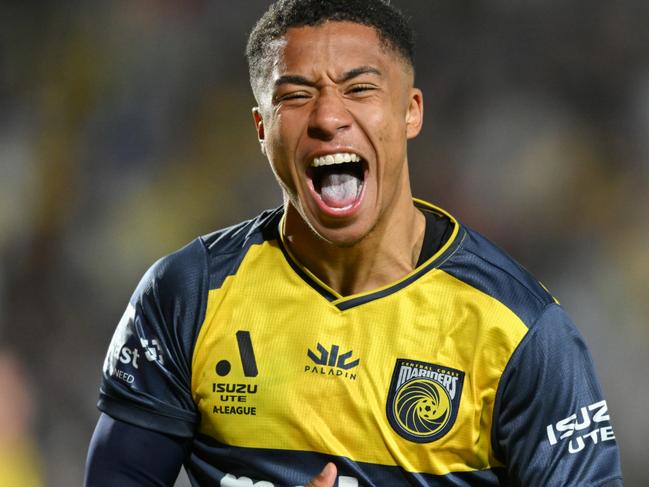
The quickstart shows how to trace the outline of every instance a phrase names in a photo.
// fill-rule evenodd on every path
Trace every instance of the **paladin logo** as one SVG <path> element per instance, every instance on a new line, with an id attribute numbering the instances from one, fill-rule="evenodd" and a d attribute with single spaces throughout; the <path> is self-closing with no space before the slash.
<path id="1" fill-rule="evenodd" d="M 360 359 L 352 359 L 353 351 L 351 350 L 339 355 L 340 346 L 335 344 L 328 350 L 318 342 L 317 347 L 317 354 L 310 349 L 307 350 L 307 355 L 315 365 L 305 365 L 304 372 L 345 378 L 356 381 L 357 375 L 348 371 L 359 365 Z"/>
<path id="2" fill-rule="evenodd" d="M 422 443 L 432 442 L 447 434 L 456 420 L 463 386 L 464 372 L 447 367 L 413 360 L 397 359 L 387 399 L 386 412 L 391 426 L 400 436 L 413 442 Z"/>

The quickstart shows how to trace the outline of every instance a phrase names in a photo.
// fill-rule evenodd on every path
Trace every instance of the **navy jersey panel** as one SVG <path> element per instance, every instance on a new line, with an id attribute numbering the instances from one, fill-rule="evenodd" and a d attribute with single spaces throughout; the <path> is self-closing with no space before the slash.
<path id="1" fill-rule="evenodd" d="M 150 268 L 139 284 L 114 334 L 104 363 L 103 380 L 100 392 L 99 409 L 116 418 L 144 427 L 185 437 L 192 436 L 197 419 L 190 388 L 192 348 L 204 311 L 208 280 L 205 248 L 200 240 L 196 240 L 181 250 L 160 260 Z"/>
<path id="2" fill-rule="evenodd" d="M 460 249 L 439 268 L 497 299 L 513 311 L 530 330 L 512 356 L 501 379 L 495 408 L 492 438 L 496 455 L 505 463 L 512 481 L 517 485 L 597 485 L 608 480 L 621 478 L 619 454 L 603 395 L 597 379 L 592 360 L 581 336 L 561 306 L 533 276 L 509 256 L 477 232 L 467 228 Z"/>
<path id="3" fill-rule="evenodd" d="M 519 346 L 502 377 L 494 414 L 495 418 L 493 436 L 495 450 L 505 459 L 512 480 L 518 485 L 557 485 L 598 486 L 621 478 L 620 460 L 606 402 L 596 378 L 593 363 L 583 340 L 563 309 L 552 303 L 546 309 Z"/>
<path id="4" fill-rule="evenodd" d="M 533 276 L 508 255 L 476 231 L 464 226 L 465 232 L 461 245 L 461 250 L 453 254 L 440 268 L 445 271 L 470 285 L 499 300 L 514 312 L 529 327 L 538 317 L 547 304 L 554 302 L 553 298 Z"/>

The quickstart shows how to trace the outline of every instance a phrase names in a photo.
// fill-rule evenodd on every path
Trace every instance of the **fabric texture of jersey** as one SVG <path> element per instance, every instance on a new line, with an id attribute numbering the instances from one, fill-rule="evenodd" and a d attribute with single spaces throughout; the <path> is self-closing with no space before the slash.
<path id="1" fill-rule="evenodd" d="M 344 297 L 328 287 L 293 257 L 281 239 L 282 209 L 264 212 L 257 218 L 201 238 L 155 264 L 141 280 L 112 339 L 105 362 L 98 408 L 115 418 L 156 431 L 193 439 L 186 467 L 194 486 L 297 486 L 306 484 L 330 460 L 338 465 L 338 486 L 529 485 L 621 485 L 619 456 L 607 408 L 586 346 L 562 308 L 534 278 L 491 243 L 435 206 L 415 200 L 420 210 L 448 222 L 450 236 L 408 275 L 390 285 L 365 293 Z"/>

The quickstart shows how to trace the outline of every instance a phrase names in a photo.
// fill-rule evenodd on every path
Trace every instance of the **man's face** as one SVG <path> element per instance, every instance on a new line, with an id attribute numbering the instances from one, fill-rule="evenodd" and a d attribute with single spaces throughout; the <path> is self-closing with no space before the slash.
<path id="1" fill-rule="evenodd" d="M 254 111 L 259 136 L 267 156 L 289 203 L 288 212 L 296 210 L 303 221 L 325 240 L 337 245 L 352 245 L 365 237 L 400 198 L 410 198 L 406 151 L 407 140 L 419 134 L 422 120 L 422 94 L 412 87 L 412 70 L 397 53 L 382 44 L 374 28 L 348 22 L 328 22 L 320 26 L 291 28 L 277 45 L 271 60 L 272 66 L 269 77 L 262 80 L 257 91 L 260 107 Z"/>

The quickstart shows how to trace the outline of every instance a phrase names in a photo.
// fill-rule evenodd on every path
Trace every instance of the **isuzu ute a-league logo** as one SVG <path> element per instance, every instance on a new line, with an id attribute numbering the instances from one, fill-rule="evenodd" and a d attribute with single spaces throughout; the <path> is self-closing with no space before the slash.
<path id="1" fill-rule="evenodd" d="M 408 359 L 397 359 L 391 382 L 386 406 L 387 416 L 391 426 L 399 435 L 408 440 L 419 443 L 426 443 L 434 441 L 445 435 L 452 427 L 457 417 L 464 379 L 464 372 L 447 367 Z"/>

